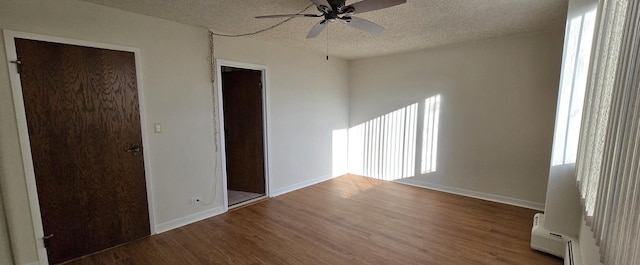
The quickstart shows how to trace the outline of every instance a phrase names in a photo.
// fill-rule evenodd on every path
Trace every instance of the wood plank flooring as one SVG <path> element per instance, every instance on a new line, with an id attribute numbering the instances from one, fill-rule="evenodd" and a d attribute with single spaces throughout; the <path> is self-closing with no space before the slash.
<path id="1" fill-rule="evenodd" d="M 89 264 L 268 264 L 439 264 L 562 264 L 562 260 L 530 249 L 529 242 L 534 210 L 495 203 L 368 178 L 350 175 L 346 175 L 224 214 L 71 262 L 72 265 Z"/>

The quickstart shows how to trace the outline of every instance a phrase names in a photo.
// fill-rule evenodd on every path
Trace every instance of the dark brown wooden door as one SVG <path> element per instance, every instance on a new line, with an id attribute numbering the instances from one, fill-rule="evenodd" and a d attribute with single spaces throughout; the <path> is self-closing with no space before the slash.
<path id="1" fill-rule="evenodd" d="M 130 148 L 134 145 L 142 143 L 136 78 L 135 59 L 133 53 L 21 39 L 16 39 L 18 58 L 22 62 L 20 74 L 42 220 L 45 236 L 54 235 L 45 241 L 50 264 L 59 263 L 150 235 L 149 216 L 142 149 Z"/>
<path id="2" fill-rule="evenodd" d="M 222 72 L 222 83 L 224 118 L 227 177 L 227 188 L 233 190 L 264 194 L 265 190 L 263 129 L 263 112 L 261 82 L 261 71 L 249 70 Z"/>

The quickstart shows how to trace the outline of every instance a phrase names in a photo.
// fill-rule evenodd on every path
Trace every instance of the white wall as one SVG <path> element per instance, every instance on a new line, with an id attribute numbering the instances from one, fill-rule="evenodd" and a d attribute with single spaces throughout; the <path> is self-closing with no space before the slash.
<path id="1" fill-rule="evenodd" d="M 596 244 L 593 233 L 590 227 L 587 226 L 585 221 L 581 221 L 579 228 L 579 240 L 581 255 L 582 260 L 584 265 L 602 265 L 599 247 Z"/>
<path id="2" fill-rule="evenodd" d="M 148 144 L 145 149 L 149 156 L 156 224 L 164 228 L 175 226 L 207 213 L 216 213 L 223 204 L 220 172 L 214 172 L 214 160 L 219 159 L 214 151 L 212 87 L 209 81 L 208 38 L 206 29 L 185 25 L 72 0 L 48 1 L 44 0 L 4 1 L 0 2 L 0 28 L 10 30 L 140 48 L 142 87 L 146 119 L 144 126 L 148 132 Z M 348 65 L 346 61 L 334 58 L 327 62 L 323 55 L 245 39 L 216 39 L 216 57 L 224 59 L 266 65 L 268 69 L 268 122 L 271 190 L 288 191 L 303 184 L 331 177 L 332 171 L 332 131 L 348 127 Z M 25 175 L 21 158 L 14 107 L 9 82 L 5 47 L 0 43 L 0 180 L 14 256 L 16 264 L 26 264 L 37 260 L 36 248 L 26 193 Z M 191 206 L 189 199 L 193 196 L 202 196 L 204 200 L 216 199 L 211 206 Z M 162 134 L 152 134 L 153 125 L 156 121 L 164 126 Z"/>
<path id="3" fill-rule="evenodd" d="M 350 125 L 354 126 L 437 94 L 441 94 L 440 126 L 436 172 L 401 180 L 406 183 L 440 189 L 540 209 L 544 207 L 554 122 L 555 107 L 560 73 L 563 37 L 562 30 L 478 41 L 412 52 L 351 61 Z"/>
<path id="4" fill-rule="evenodd" d="M 545 212 L 545 228 L 556 233 L 568 235 L 574 238 L 578 238 L 580 231 L 580 218 L 581 214 L 580 199 L 576 183 L 575 172 L 575 163 L 570 164 L 551 166 L 549 173 L 549 179 L 547 189 Z"/>
<path id="5" fill-rule="evenodd" d="M 332 58 L 327 62 L 324 55 L 287 48 L 265 42 L 215 37 L 215 53 L 217 58 L 269 66 L 269 77 L 268 106 L 270 173 L 274 194 L 280 194 L 295 188 L 300 184 L 311 180 L 310 177 L 319 180 L 332 177 L 333 131 L 348 128 L 348 89 L 349 71 L 348 64 L 344 59 Z M 345 146 L 338 153 L 347 151 Z"/>
<path id="6" fill-rule="evenodd" d="M 2 199 L 0 196 L 0 264 L 12 264 L 12 256 L 10 243 L 6 220 L 5 215 L 4 207 L 2 203 Z"/>

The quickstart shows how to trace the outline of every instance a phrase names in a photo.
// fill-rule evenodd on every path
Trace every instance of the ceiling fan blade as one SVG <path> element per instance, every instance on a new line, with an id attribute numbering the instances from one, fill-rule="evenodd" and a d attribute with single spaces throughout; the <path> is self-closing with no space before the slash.
<path id="1" fill-rule="evenodd" d="M 310 14 L 280 14 L 278 15 L 272 15 L 256 16 L 255 18 L 259 19 L 266 18 L 271 18 L 290 17 L 322 17 L 322 15 Z"/>
<path id="2" fill-rule="evenodd" d="M 326 20 L 322 20 L 314 26 L 312 28 L 309 32 L 307 36 L 307 38 L 314 38 L 320 34 L 327 25 L 329 22 Z"/>
<path id="3" fill-rule="evenodd" d="M 397 5 L 403 4 L 407 2 L 406 0 L 362 0 L 364 1 L 357 2 L 351 5 L 349 5 L 355 9 L 354 14 L 358 14 L 377 10 L 390 7 Z"/>
<path id="4" fill-rule="evenodd" d="M 326 0 L 309 0 L 312 2 L 317 6 L 319 7 L 320 6 L 326 6 L 330 12 L 332 9 L 332 8 L 328 1 Z"/>
<path id="5" fill-rule="evenodd" d="M 356 17 L 351 17 L 349 18 L 340 20 L 346 23 L 346 24 L 361 30 L 376 34 L 380 33 L 384 31 L 384 27 L 381 26 L 375 23 L 368 20 Z"/>

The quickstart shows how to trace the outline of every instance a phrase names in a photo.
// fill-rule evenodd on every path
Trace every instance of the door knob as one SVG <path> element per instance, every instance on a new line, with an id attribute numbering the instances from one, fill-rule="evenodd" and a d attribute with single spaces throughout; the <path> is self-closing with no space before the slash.
<path id="1" fill-rule="evenodd" d="M 140 144 L 136 143 L 132 144 L 131 146 L 127 151 L 127 152 L 132 153 L 137 153 L 141 152 L 141 148 Z"/>

